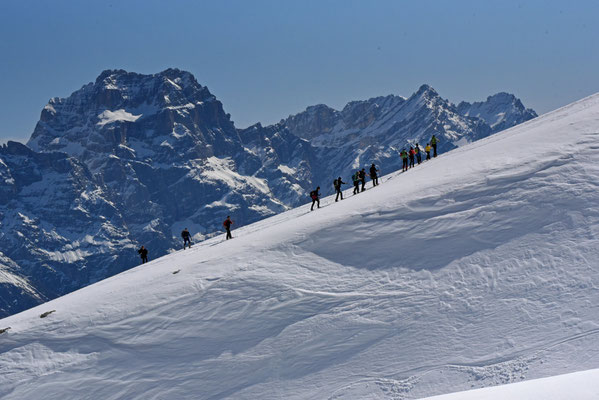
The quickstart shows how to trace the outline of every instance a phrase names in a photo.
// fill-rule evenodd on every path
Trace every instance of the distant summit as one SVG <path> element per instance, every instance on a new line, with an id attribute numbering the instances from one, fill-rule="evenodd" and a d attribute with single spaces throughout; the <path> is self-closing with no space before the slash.
<path id="1" fill-rule="evenodd" d="M 459 103 L 457 107 L 459 113 L 465 116 L 478 118 L 483 120 L 490 126 L 493 133 L 503 130 L 531 119 L 537 117 L 537 113 L 533 110 L 529 108 L 525 108 L 521 101 L 512 94 L 501 92 L 487 98 L 485 102 L 477 102 L 473 103 L 463 102 Z"/>

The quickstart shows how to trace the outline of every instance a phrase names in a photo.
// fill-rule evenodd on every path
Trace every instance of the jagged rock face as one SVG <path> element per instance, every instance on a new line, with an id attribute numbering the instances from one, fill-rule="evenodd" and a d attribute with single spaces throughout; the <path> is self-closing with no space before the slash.
<path id="1" fill-rule="evenodd" d="M 112 154 L 121 158 L 160 163 L 182 163 L 190 159 L 229 155 L 239 148 L 235 128 L 228 115 L 224 113 L 221 103 L 189 73 L 173 69 L 154 75 L 145 75 L 121 71 L 104 71 L 93 84 L 86 85 L 66 99 L 53 98 L 45 108 L 29 142 L 28 146 L 37 151 L 63 151 L 79 158 L 91 165 L 93 170 L 102 166 L 97 160 L 97 154 Z"/>
<path id="2" fill-rule="evenodd" d="M 330 133 L 339 119 L 339 112 L 325 105 L 321 104 L 314 106 L 310 106 L 303 112 L 289 117 L 285 120 L 281 120 L 280 124 L 285 126 L 291 133 L 297 136 L 308 140 Z"/>
<path id="3" fill-rule="evenodd" d="M 297 206 L 308 201 L 307 193 L 311 190 L 313 183 L 324 179 L 326 170 L 322 168 L 322 161 L 318 157 L 317 153 L 308 141 L 300 138 L 292 134 L 287 127 L 279 125 L 264 127 L 259 123 L 248 128 L 238 131 L 246 149 L 259 157 L 261 165 L 259 169 L 255 172 L 255 176 L 266 180 L 273 195 L 287 206 Z"/>
<path id="4" fill-rule="evenodd" d="M 17 305 L 13 301 L 14 290 L 0 289 L 0 304 L 11 304 L 12 308 L 0 309 L 0 315 L 16 310 L 21 310 L 44 299 L 59 296 L 126 269 L 134 260 L 134 245 L 127 235 L 127 230 L 116 206 L 106 198 L 106 191 L 102 186 L 95 184 L 91 174 L 84 164 L 62 153 L 36 153 L 20 143 L 10 142 L 0 149 L 0 223 L 1 227 L 0 262 L 4 269 L 21 279 L 14 281 L 22 289 L 22 298 L 16 297 Z"/>
<path id="5" fill-rule="evenodd" d="M 38 302 L 61 295 L 139 264 L 135 249 L 143 244 L 150 249 L 150 260 L 180 247 L 180 230 L 189 228 L 196 241 L 218 233 L 226 216 L 231 214 L 238 227 L 310 201 L 307 194 L 318 185 L 324 195 L 333 192 L 332 180 L 340 175 L 347 183 L 353 170 L 376 163 L 384 174 L 400 168 L 399 153 L 403 147 L 419 142 L 423 147 L 433 134 L 437 135 L 441 152 L 488 135 L 501 128 L 536 116 L 511 95 L 499 94 L 482 103 L 452 105 L 425 84 L 408 99 L 393 95 L 348 103 L 340 112 L 321 104 L 271 126 L 256 125 L 237 131 L 219 101 L 189 73 L 173 68 L 157 74 L 145 75 L 110 69 L 65 99 L 53 98 L 44 109 L 27 147 L 13 142 L 0 149 L 0 316 L 18 311 Z"/>
<path id="6" fill-rule="evenodd" d="M 47 299 L 36 290 L 26 276 L 23 275 L 23 269 L 16 263 L 4 254 L 0 252 L 0 318 L 7 316 L 24 309 L 32 307 Z"/>
<path id="7" fill-rule="evenodd" d="M 517 99 L 514 95 L 503 92 L 488 97 L 485 102 L 476 102 L 474 103 L 462 102 L 458 104 L 457 109 L 460 114 L 481 119 L 489 125 L 493 133 L 506 129 L 536 117 L 538 116 L 534 110 L 525 108 L 519 99 Z"/>

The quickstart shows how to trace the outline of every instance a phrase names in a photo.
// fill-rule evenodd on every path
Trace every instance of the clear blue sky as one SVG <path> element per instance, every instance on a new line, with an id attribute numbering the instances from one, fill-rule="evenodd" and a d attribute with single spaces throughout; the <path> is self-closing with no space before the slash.
<path id="1" fill-rule="evenodd" d="M 395 1 L 310 0 L 192 1 L 85 1 L 52 1 L 2 0 L 0 6 L 0 143 L 9 139 L 27 140 L 31 133 L 43 107 L 52 96 L 65 97 L 97 77 L 102 70 L 117 68 L 151 74 L 173 66 L 190 71 L 220 99 L 239 128 L 256 122 L 271 123 L 314 104 L 323 103 L 339 109 L 348 101 L 388 94 L 410 95 L 423 83 L 429 83 L 444 97 L 454 102 L 483 100 L 488 95 L 501 91 L 513 92 L 527 105 L 542 113 L 599 91 L 599 1 Z"/>

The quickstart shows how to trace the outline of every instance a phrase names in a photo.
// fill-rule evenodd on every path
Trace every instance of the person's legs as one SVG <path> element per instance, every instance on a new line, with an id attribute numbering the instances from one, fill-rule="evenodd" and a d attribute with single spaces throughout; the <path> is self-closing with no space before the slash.
<path id="1" fill-rule="evenodd" d="M 361 184 L 361 191 L 364 191 L 365 189 L 365 179 L 362 179 Z"/>
<path id="2" fill-rule="evenodd" d="M 433 144 L 435 145 L 432 145 L 433 149 L 433 157 L 437 157 L 437 144 Z"/>
<path id="3" fill-rule="evenodd" d="M 226 240 L 231 239 L 232 239 L 232 237 L 231 233 L 230 228 L 226 228 Z"/>
<path id="4" fill-rule="evenodd" d="M 316 199 L 313 199 L 311 207 L 311 211 L 313 211 L 313 208 L 316 202 Z"/>

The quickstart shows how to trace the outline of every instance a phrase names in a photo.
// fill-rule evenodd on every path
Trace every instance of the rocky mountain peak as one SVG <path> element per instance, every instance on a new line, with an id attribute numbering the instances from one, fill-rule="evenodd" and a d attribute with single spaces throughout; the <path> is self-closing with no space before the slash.
<path id="1" fill-rule="evenodd" d="M 458 113 L 464 116 L 478 118 L 486 122 L 491 128 L 493 132 L 497 132 L 536 117 L 538 116 L 534 110 L 525 108 L 521 101 L 514 95 L 503 91 L 487 97 L 486 101 L 470 103 L 464 101 L 458 104 L 457 109 Z"/>
<path id="2" fill-rule="evenodd" d="M 110 154 L 115 156 L 142 160 L 150 158 L 169 163 L 230 152 L 233 146 L 240 141 L 229 115 L 224 112 L 222 105 L 209 91 L 207 87 L 200 85 L 191 73 L 171 68 L 156 74 L 147 75 L 120 70 L 107 70 L 102 72 L 94 83 L 89 83 L 65 99 L 53 98 L 46 106 L 28 144 L 35 151 L 61 151 L 88 160 L 100 154 Z"/>

